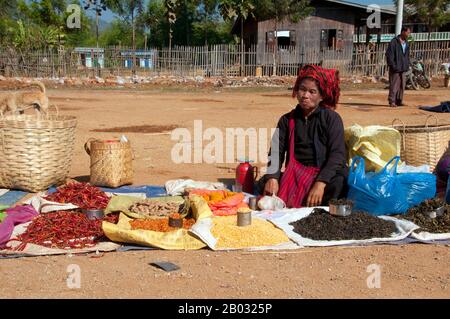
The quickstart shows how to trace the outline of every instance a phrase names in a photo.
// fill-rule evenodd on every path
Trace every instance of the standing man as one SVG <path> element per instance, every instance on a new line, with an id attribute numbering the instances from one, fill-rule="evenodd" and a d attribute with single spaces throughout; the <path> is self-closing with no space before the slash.
<path id="1" fill-rule="evenodd" d="M 409 59 L 410 48 L 407 40 L 411 32 L 410 27 L 402 27 L 400 35 L 392 39 L 386 51 L 386 57 L 389 68 L 389 94 L 388 99 L 390 107 L 404 106 L 403 101 L 403 97 L 406 84 L 406 78 L 405 74 L 409 69 L 410 60 Z"/>

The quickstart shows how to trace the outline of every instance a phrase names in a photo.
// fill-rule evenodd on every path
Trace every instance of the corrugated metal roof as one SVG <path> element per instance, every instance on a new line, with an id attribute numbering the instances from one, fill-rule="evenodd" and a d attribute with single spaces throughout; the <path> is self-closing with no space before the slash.
<path id="1" fill-rule="evenodd" d="M 369 5 L 357 3 L 341 0 L 326 0 L 324 1 L 335 3 L 337 3 L 353 7 L 355 7 L 363 9 L 367 9 Z M 383 13 L 387 14 L 396 15 L 396 6 L 394 5 L 379 5 L 380 7 L 380 11 Z"/>

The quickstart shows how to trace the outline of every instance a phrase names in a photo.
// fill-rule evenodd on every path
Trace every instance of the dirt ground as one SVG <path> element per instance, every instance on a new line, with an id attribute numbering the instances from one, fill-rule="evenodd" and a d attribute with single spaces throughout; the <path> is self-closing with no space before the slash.
<path id="1" fill-rule="evenodd" d="M 383 246 L 304 249 L 284 252 L 216 252 L 205 250 L 190 252 L 149 251 L 109 253 L 98 259 L 87 256 L 59 256 L 0 260 L 0 297 L 96 298 L 106 297 L 133 298 L 308 298 L 312 297 L 375 298 L 403 297 L 408 298 L 450 298 L 450 251 L 448 246 L 414 244 L 402 246 L 387 245 Z M 48 90 L 50 101 L 58 106 L 61 114 L 74 115 L 78 118 L 77 138 L 71 176 L 85 179 L 89 174 L 89 158 L 82 147 L 88 138 L 114 138 L 125 134 L 132 143 L 135 156 L 135 185 L 150 184 L 163 184 L 167 179 L 180 178 L 214 181 L 229 181 L 233 179 L 236 163 L 218 164 L 174 164 L 171 159 L 171 149 L 177 141 L 171 141 L 170 130 L 175 127 L 186 128 L 192 132 L 195 120 L 203 120 L 203 129 L 210 127 L 224 128 L 270 128 L 275 126 L 279 117 L 295 105 L 287 88 L 201 89 L 179 87 L 167 89 L 132 90 L 128 89 L 97 89 L 85 90 L 62 88 Z M 349 85 L 343 88 L 341 102 L 338 109 L 346 126 L 356 123 L 363 125 L 390 125 L 396 117 L 408 124 L 422 124 L 430 114 L 418 109 L 418 105 L 435 105 L 450 99 L 450 90 L 441 88 L 424 91 L 407 91 L 405 101 L 408 106 L 396 109 L 387 108 L 387 92 L 380 83 L 369 87 Z M 81 267 L 81 289 L 69 289 L 66 284 L 67 268 L 72 263 Z M 366 282 L 370 274 L 367 269 L 372 263 L 381 266 L 381 289 L 369 289 Z M 160 260 L 170 261 L 179 265 L 182 270 L 169 274 L 153 268 L 148 264 Z M 434 114 L 440 122 L 450 122 L 450 114 Z"/>

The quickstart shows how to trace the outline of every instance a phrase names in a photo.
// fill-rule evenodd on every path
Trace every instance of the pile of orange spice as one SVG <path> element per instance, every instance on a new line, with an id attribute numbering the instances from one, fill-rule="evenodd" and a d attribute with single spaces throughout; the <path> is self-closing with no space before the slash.
<path id="1" fill-rule="evenodd" d="M 169 232 L 178 230 L 180 228 L 169 227 L 169 218 L 162 218 L 158 219 L 139 219 L 133 220 L 129 222 L 133 230 L 139 229 L 144 230 L 148 230 L 158 232 Z M 195 219 L 191 218 L 192 219 L 183 219 L 183 229 L 190 229 L 195 223 Z"/>

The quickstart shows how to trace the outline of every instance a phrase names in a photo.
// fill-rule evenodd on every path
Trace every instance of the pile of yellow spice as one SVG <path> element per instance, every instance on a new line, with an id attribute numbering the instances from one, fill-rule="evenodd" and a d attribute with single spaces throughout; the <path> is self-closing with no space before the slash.
<path id="1" fill-rule="evenodd" d="M 268 246 L 272 246 L 288 242 L 290 240 L 283 231 L 277 228 L 269 222 L 258 218 L 252 218 L 252 224 L 249 226 L 241 227 L 237 226 L 237 216 L 217 216 L 212 219 L 213 223 L 211 231 L 212 234 L 217 240 L 216 248 L 221 249 L 234 249 L 255 247 Z"/>

